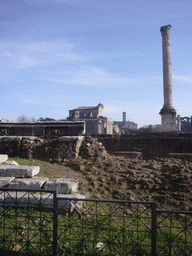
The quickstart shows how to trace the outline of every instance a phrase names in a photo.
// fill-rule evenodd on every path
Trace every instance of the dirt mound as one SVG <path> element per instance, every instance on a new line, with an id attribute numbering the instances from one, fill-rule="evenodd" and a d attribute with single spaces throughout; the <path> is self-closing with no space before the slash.
<path id="1" fill-rule="evenodd" d="M 110 155 L 108 154 L 106 150 L 103 146 L 102 143 L 99 142 L 95 139 L 90 136 L 86 137 L 84 137 L 84 139 L 79 149 L 79 156 L 84 159 L 97 158 L 99 158 L 104 159 L 109 158 Z"/>
<path id="2" fill-rule="evenodd" d="M 73 178 L 79 180 L 80 185 L 79 190 L 90 198 L 112 199 L 150 201 L 156 201 L 158 204 L 158 208 L 186 210 L 192 210 L 192 161 L 181 159 L 158 159 L 152 160 L 130 159 L 109 155 L 101 143 L 91 137 L 88 136 L 78 141 L 61 141 L 57 140 L 49 141 L 28 141 L 25 143 L 21 142 L 13 144 L 5 144 L 8 154 L 11 147 L 13 156 L 17 153 L 20 157 L 25 158 L 42 160 L 53 164 L 55 169 L 48 168 L 40 175 L 54 178 L 63 177 Z"/>
<path id="3" fill-rule="evenodd" d="M 192 163 L 180 160 L 170 159 L 164 159 L 148 160 L 150 161 L 127 159 L 120 157 L 111 156 L 104 159 L 100 158 L 87 159 L 79 158 L 68 161 L 67 166 L 78 173 L 82 175 L 80 190 L 85 193 L 89 197 L 93 198 L 108 199 L 132 200 L 147 201 L 156 201 L 158 204 L 158 208 L 173 209 L 192 210 Z"/>

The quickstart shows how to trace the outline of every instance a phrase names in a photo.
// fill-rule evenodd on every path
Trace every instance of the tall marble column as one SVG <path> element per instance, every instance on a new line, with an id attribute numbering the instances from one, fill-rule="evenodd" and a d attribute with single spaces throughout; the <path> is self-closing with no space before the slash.
<path id="1" fill-rule="evenodd" d="M 173 105 L 172 100 L 172 82 L 171 61 L 171 57 L 170 36 L 170 31 L 171 25 L 166 25 L 168 26 L 164 26 L 160 29 L 162 37 L 163 58 L 163 77 L 164 97 L 164 103 L 163 107 L 160 112 L 161 118 L 161 128 L 162 132 L 168 132 L 177 131 L 176 116 L 176 111 Z"/>

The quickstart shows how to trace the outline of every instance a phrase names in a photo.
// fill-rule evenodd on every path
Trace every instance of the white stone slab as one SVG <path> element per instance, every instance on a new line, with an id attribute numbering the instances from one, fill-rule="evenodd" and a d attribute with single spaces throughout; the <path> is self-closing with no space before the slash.
<path id="1" fill-rule="evenodd" d="M 20 165 L 15 161 L 7 161 L 3 163 L 5 164 L 3 165 Z"/>
<path id="2" fill-rule="evenodd" d="M 38 166 L 23 166 L 17 165 L 19 166 L 9 165 L 0 165 L 0 176 L 3 177 L 10 177 L 25 178 L 29 178 L 33 177 L 33 176 L 38 174 L 40 170 L 40 167 Z"/>
<path id="3" fill-rule="evenodd" d="M 53 194 L 46 194 L 40 195 L 40 193 L 36 193 L 32 192 L 33 193 L 23 192 L 17 192 L 8 191 L 8 193 L 3 191 L 0 195 L 0 206 L 11 206 L 18 205 L 22 207 L 37 207 L 41 206 L 47 208 L 53 208 Z M 65 210 L 65 209 L 69 209 L 73 210 L 77 205 L 77 209 L 80 209 L 81 205 L 82 205 L 83 201 L 79 201 L 79 199 L 85 199 L 85 195 L 76 194 L 72 195 L 65 195 L 59 194 L 58 197 L 58 208 Z M 66 198 L 70 198 L 70 200 L 68 199 Z"/>
<path id="4" fill-rule="evenodd" d="M 68 194 L 75 193 L 77 191 L 78 185 L 78 181 L 77 181 L 73 179 L 63 178 L 59 178 L 61 179 L 53 179 L 46 182 L 43 187 L 45 189 L 57 189 L 58 193 L 61 194 Z"/>
<path id="5" fill-rule="evenodd" d="M 14 141 L 21 141 L 22 140 L 22 136 L 2 136 L 1 139 L 3 142 Z"/>
<path id="6" fill-rule="evenodd" d="M 60 142 L 61 141 L 68 141 L 81 140 L 85 137 L 83 136 L 62 136 L 58 138 Z"/>
<path id="7" fill-rule="evenodd" d="M 58 194 L 58 209 L 63 210 L 70 209 L 70 211 L 73 211 L 74 209 L 79 210 L 82 208 L 83 204 L 83 199 L 85 199 L 85 195 L 78 194 L 68 195 L 62 194 Z M 70 200 L 66 199 L 69 198 L 70 198 Z M 79 200 L 80 198 L 81 200 L 81 201 Z"/>
<path id="8" fill-rule="evenodd" d="M 16 188 L 25 189 L 41 189 L 44 183 L 49 180 L 48 178 L 44 177 L 35 177 L 31 178 L 21 178 L 13 180 L 8 186 L 8 188 L 14 188 L 18 189 Z"/>
<path id="9" fill-rule="evenodd" d="M 0 164 L 6 162 L 8 158 L 8 155 L 4 154 L 0 154 Z"/>
<path id="10" fill-rule="evenodd" d="M 0 177 L 0 187 L 8 185 L 13 179 L 14 181 L 14 177 Z"/>

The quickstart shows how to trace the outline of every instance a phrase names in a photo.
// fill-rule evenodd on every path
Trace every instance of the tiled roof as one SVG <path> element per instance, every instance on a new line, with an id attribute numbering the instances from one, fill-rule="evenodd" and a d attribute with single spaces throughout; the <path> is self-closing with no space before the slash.
<path id="1" fill-rule="evenodd" d="M 79 110 L 83 110 L 83 109 L 85 110 L 88 109 L 86 110 L 93 109 L 97 108 L 97 106 L 91 107 L 87 107 L 83 106 L 85 107 L 79 107 L 75 109 L 69 110 L 70 111 Z"/>

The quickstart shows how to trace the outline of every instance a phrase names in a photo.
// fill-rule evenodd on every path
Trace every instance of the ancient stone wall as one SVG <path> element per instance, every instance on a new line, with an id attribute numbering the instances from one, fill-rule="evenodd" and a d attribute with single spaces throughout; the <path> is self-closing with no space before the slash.
<path id="1" fill-rule="evenodd" d="M 147 133 L 149 134 L 140 134 L 137 136 L 128 135 L 114 136 L 93 136 L 101 142 L 108 152 L 111 153 L 118 151 L 138 151 L 143 153 L 143 159 L 165 158 L 170 157 L 168 153 L 192 153 L 192 133 L 188 134 L 174 133 L 161 133 L 153 134 Z"/>
<path id="2" fill-rule="evenodd" d="M 71 159 L 80 156 L 85 158 L 100 157 L 105 157 L 106 153 L 112 154 L 113 152 L 124 151 L 129 151 L 142 152 L 143 159 L 166 158 L 170 157 L 169 153 L 192 153 L 192 133 L 188 134 L 174 133 L 172 134 L 139 134 L 139 136 L 125 135 L 120 136 L 108 135 L 82 136 L 64 136 L 56 139 L 48 140 L 44 140 L 37 137 L 5 136 L 0 137 L 0 154 L 7 154 L 11 157 L 18 156 L 24 158 L 36 159 L 53 162 L 62 162 L 66 159 Z"/>
<path id="3" fill-rule="evenodd" d="M 26 136 L 25 137 L 19 136 L 2 136 L 0 139 L 0 154 L 7 154 L 11 157 L 15 157 L 17 156 L 22 158 L 31 159 L 36 159 L 46 161 L 59 163 L 63 163 L 67 159 L 73 159 L 79 156 L 86 159 L 97 158 L 102 158 L 108 156 L 108 154 L 102 144 L 95 139 L 89 136 L 65 136 L 50 140 L 45 140 L 38 137 L 34 137 Z"/>
<path id="4" fill-rule="evenodd" d="M 3 135 L 10 136 L 38 136 L 44 138 L 57 138 L 63 136 L 76 136 L 81 135 L 85 133 L 85 122 L 83 121 L 53 121 L 51 122 L 33 122 L 11 123 L 0 123 L 0 135 L 3 136 Z"/>
<path id="5" fill-rule="evenodd" d="M 5 136 L 0 138 L 0 154 L 7 154 L 11 157 L 18 156 L 22 158 L 33 159 L 37 159 L 45 161 L 54 162 L 62 162 L 66 159 L 74 158 L 78 156 L 78 152 L 81 142 L 84 137 L 78 136 L 67 136 L 63 139 L 62 137 L 57 139 L 51 140 L 44 140 L 37 137 L 31 137 L 9 136 Z"/>

